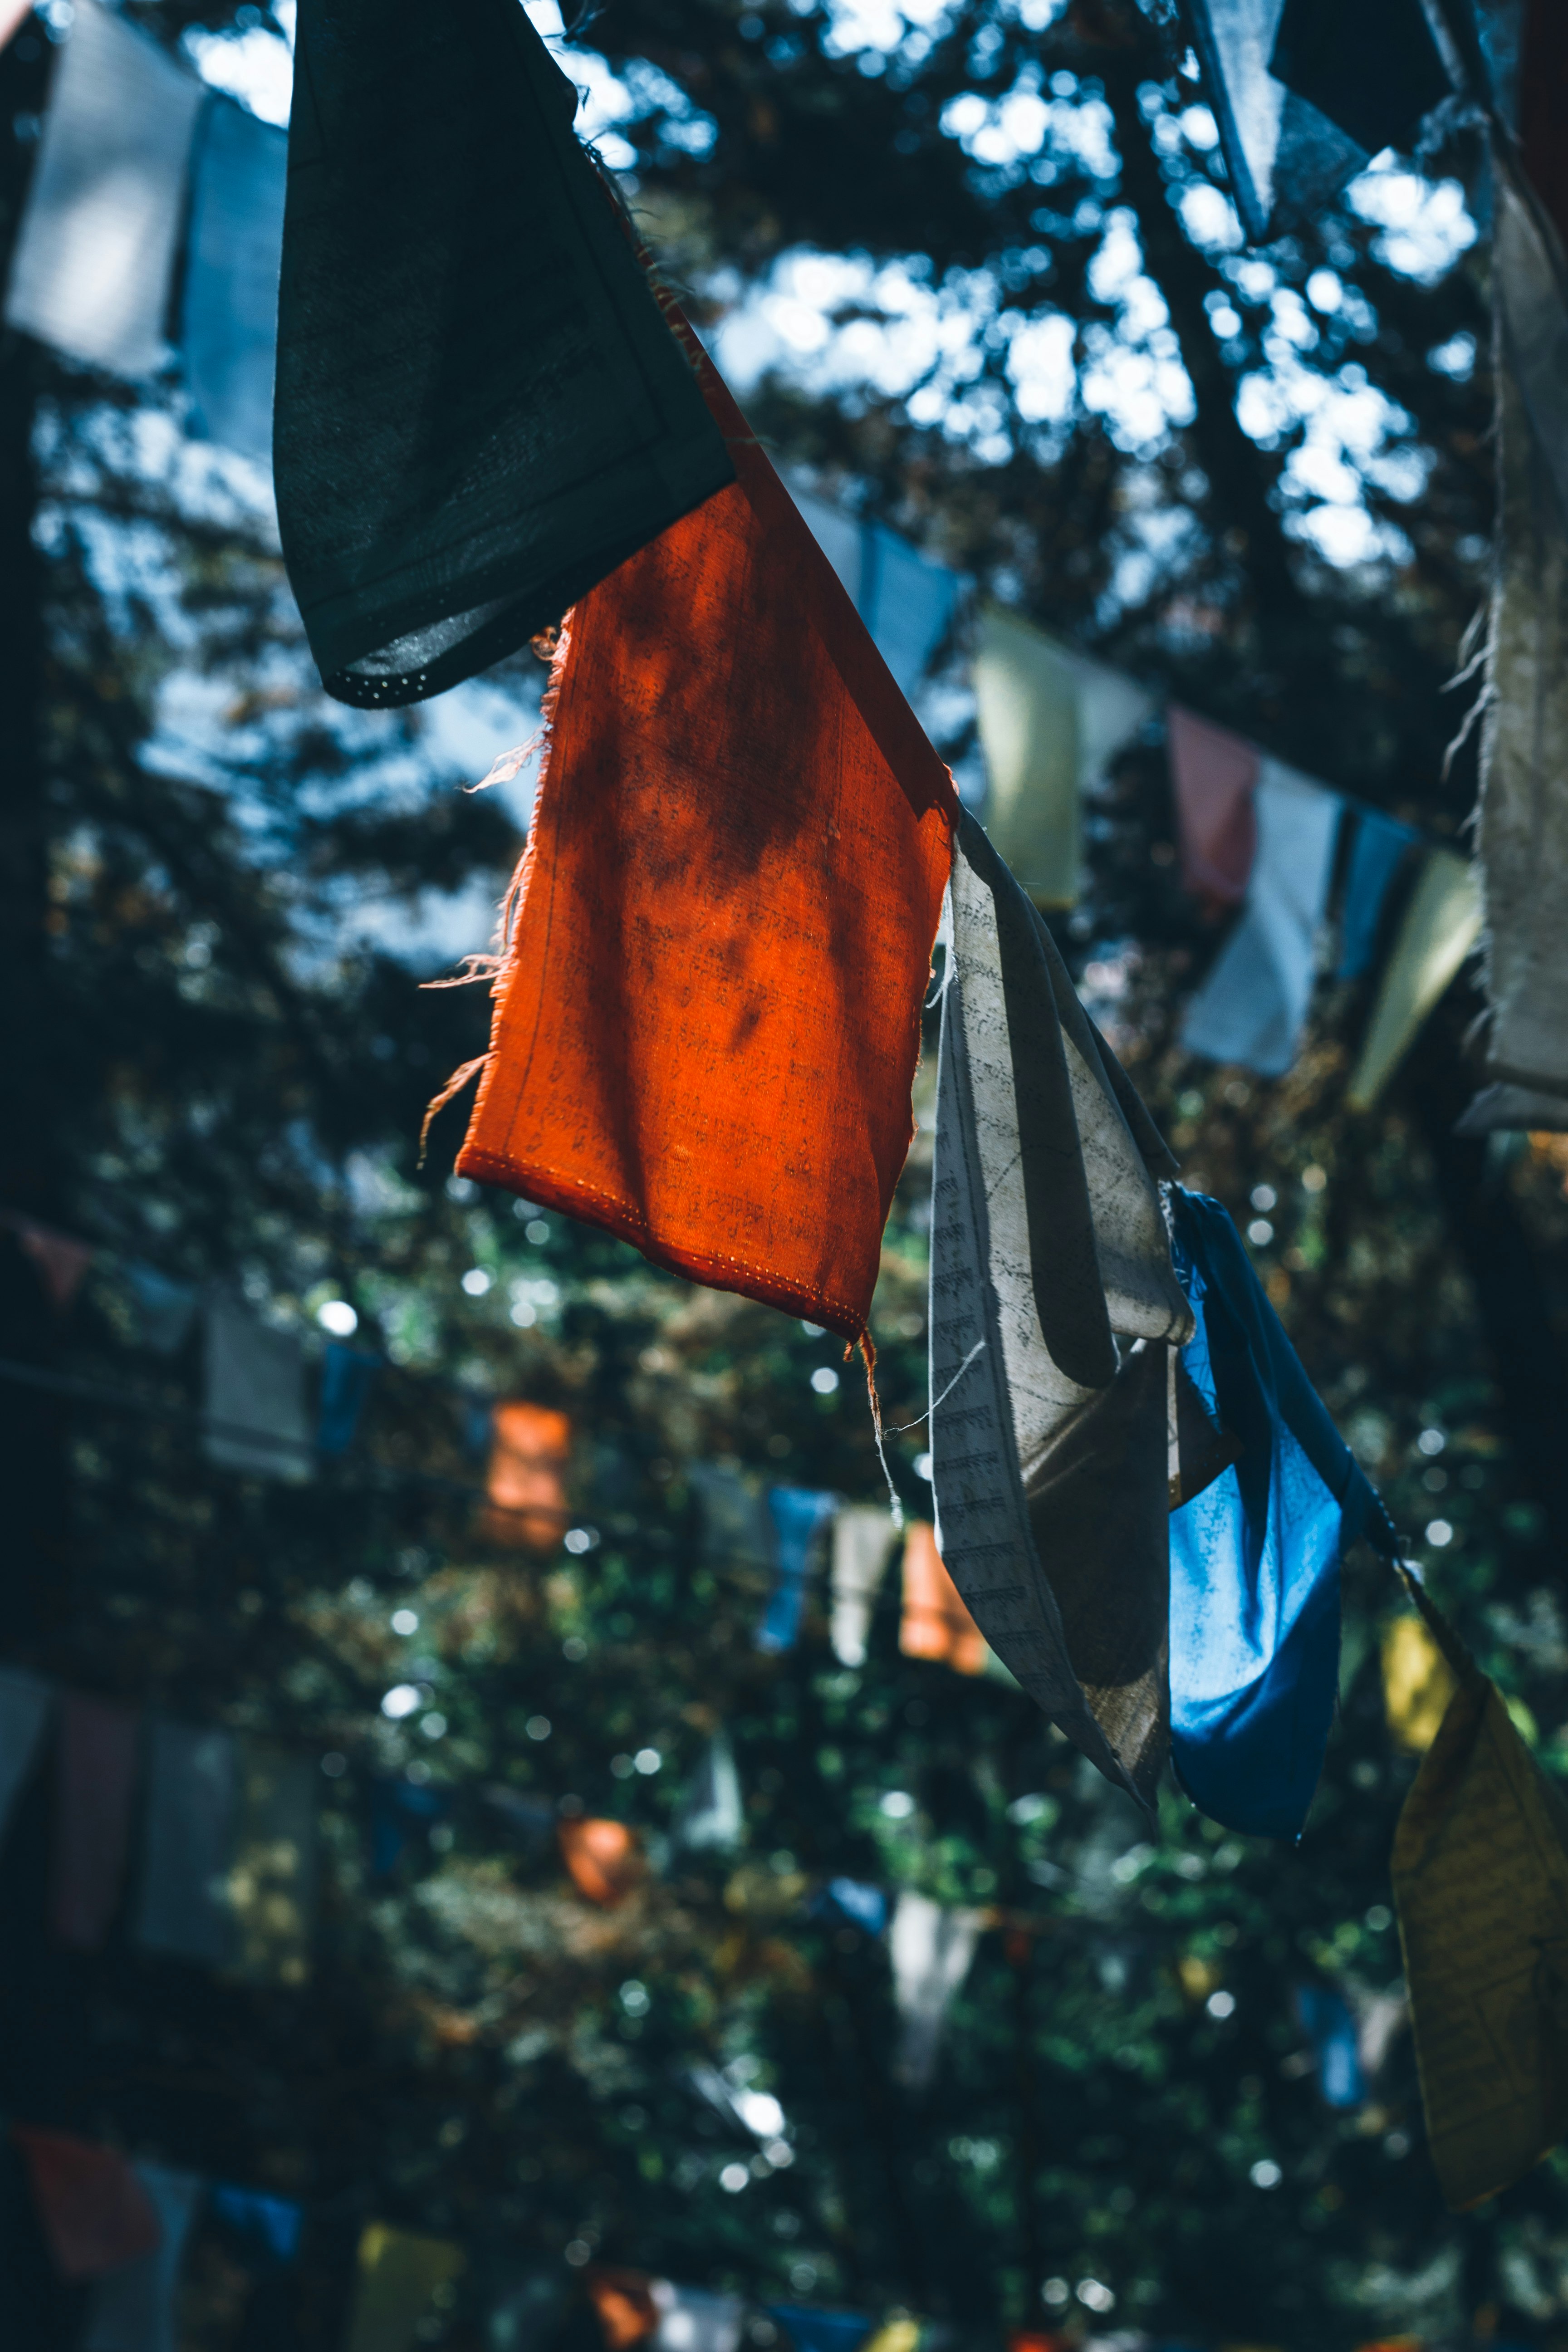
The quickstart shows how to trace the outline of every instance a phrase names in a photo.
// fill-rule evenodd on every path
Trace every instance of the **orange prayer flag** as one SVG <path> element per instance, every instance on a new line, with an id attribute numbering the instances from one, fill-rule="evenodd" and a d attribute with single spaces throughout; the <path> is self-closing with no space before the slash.
<path id="1" fill-rule="evenodd" d="M 738 477 L 577 603 L 563 629 L 551 679 L 548 740 L 484 1072 L 458 1171 L 609 1229 L 658 1263 L 857 1338 L 866 1329 L 887 1210 L 912 1134 L 910 1092 L 957 805 L 952 785 L 829 564 L 727 392 L 691 342 L 710 404 L 730 443 Z"/>
<path id="2" fill-rule="evenodd" d="M 599 2320 L 607 2352 L 629 2352 L 629 2347 L 651 2336 L 658 2328 L 660 2313 L 652 2293 L 652 2279 L 639 2272 L 596 2265 L 585 2273 L 586 2290 Z"/>
<path id="3" fill-rule="evenodd" d="M 497 1542 L 541 1551 L 553 1550 L 559 1545 L 570 1517 L 564 1479 L 570 1458 L 571 1423 L 566 1414 L 517 1400 L 498 1405 L 492 1412 L 492 1445 L 487 1478 L 490 1531 Z"/>
<path id="4" fill-rule="evenodd" d="M 152 2200 L 129 2161 L 116 2150 L 51 2131 L 13 2126 L 12 2136 L 26 2163 L 42 2230 L 56 2267 L 62 2278 L 76 2280 L 96 2278 L 125 2267 L 155 2251 L 162 2242 L 162 2225 Z"/>
<path id="5" fill-rule="evenodd" d="M 559 1825 L 559 1843 L 567 1869 L 579 1892 L 591 1901 L 610 1908 L 626 1898 L 642 1877 L 643 1861 L 635 1832 L 624 1823 L 611 1819 L 563 1819 Z"/>
<path id="6" fill-rule="evenodd" d="M 988 1645 L 952 1581 L 938 1551 L 934 1528 L 928 1523 L 915 1522 L 908 1530 L 903 1559 L 903 1600 L 900 1645 L 903 1654 L 948 1664 L 956 1671 L 972 1675 L 984 1673 L 989 1656 Z"/>

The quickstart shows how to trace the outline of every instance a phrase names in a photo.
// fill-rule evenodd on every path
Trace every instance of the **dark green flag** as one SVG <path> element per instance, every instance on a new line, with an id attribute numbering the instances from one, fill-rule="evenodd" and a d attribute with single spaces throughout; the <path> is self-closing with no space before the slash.
<path id="1" fill-rule="evenodd" d="M 274 461 L 282 548 L 311 646 L 329 692 L 356 705 L 405 704 L 444 689 L 517 648 L 638 549 L 733 478 L 730 457 L 690 366 L 668 326 L 606 184 L 572 131 L 576 96 L 516 0 L 450 0 L 438 10 L 406 0 L 300 0 L 279 306 Z"/>

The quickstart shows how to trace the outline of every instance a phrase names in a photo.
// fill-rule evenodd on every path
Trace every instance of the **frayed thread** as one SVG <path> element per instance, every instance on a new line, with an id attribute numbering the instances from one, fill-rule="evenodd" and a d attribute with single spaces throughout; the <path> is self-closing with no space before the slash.
<path id="1" fill-rule="evenodd" d="M 870 1407 L 876 1447 L 889 1493 L 891 1517 L 895 1530 L 902 1532 L 906 1525 L 903 1508 L 894 1483 L 885 1448 L 884 1433 L 879 1398 L 875 1374 L 876 1350 L 868 1328 L 862 1328 L 858 1344 L 865 1365 L 868 1394 Z M 855 1342 L 846 1349 L 846 1360 L 854 1353 Z"/>
<path id="2" fill-rule="evenodd" d="M 427 1105 L 421 1126 L 416 1166 L 424 1168 L 429 1132 L 436 1116 L 482 1071 L 490 1057 L 488 1051 L 459 1066 Z"/>

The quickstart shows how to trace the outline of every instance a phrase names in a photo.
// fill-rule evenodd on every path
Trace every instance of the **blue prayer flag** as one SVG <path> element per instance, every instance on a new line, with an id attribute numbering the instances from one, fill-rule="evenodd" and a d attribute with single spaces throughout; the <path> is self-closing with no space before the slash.
<path id="1" fill-rule="evenodd" d="M 323 1358 L 318 1409 L 317 1449 L 324 1456 L 339 1456 L 348 1452 L 357 1433 L 360 1419 L 381 1360 L 377 1357 L 338 1342 L 329 1342 Z"/>
<path id="2" fill-rule="evenodd" d="M 387 1877 L 395 1870 L 407 1842 L 417 1827 L 431 1827 L 450 1811 L 451 1799 L 447 1791 L 406 1780 L 377 1780 L 372 1789 L 372 1875 L 378 1878 Z"/>
<path id="3" fill-rule="evenodd" d="M 261 2241 L 280 2263 L 291 2263 L 298 2251 L 302 2227 L 302 2208 L 293 2201 L 253 2190 L 221 2184 L 214 2187 L 211 2202 L 214 2212 L 243 2235 Z"/>
<path id="4" fill-rule="evenodd" d="M 769 1490 L 768 1506 L 774 1538 L 773 1582 L 757 1642 L 759 1650 L 777 1652 L 792 1649 L 798 1636 L 811 1555 L 819 1530 L 837 1507 L 837 1497 L 831 1494 L 781 1486 Z"/>
<path id="5" fill-rule="evenodd" d="M 1342 1545 L 1363 1534 L 1379 1550 L 1394 1553 L 1398 1542 L 1382 1505 L 1318 1400 L 1255 1274 L 1233 1223 L 1220 1203 L 1171 1186 L 1173 1255 L 1197 1325 L 1182 1360 L 1205 1403 L 1241 1450 L 1239 1460 L 1170 1517 L 1170 1666 L 1173 1755 L 1183 1785 L 1201 1810 L 1234 1831 L 1290 1838 L 1300 1835 L 1319 1777 L 1336 1693 L 1339 1642 L 1339 1571 Z"/>
<path id="6" fill-rule="evenodd" d="M 1383 909 L 1390 884 L 1406 847 L 1415 837 L 1412 828 L 1373 811 L 1360 812 L 1345 886 L 1336 977 L 1347 980 L 1363 975 L 1373 962 Z"/>
<path id="7" fill-rule="evenodd" d="M 837 1875 L 820 1892 L 811 1906 L 814 1916 L 825 1916 L 836 1914 L 875 1937 L 882 1934 L 889 1915 L 886 1893 L 877 1885 Z"/>
<path id="8" fill-rule="evenodd" d="M 1294 1998 L 1299 2021 L 1314 2046 L 1321 2095 L 1328 2106 L 1342 2109 L 1359 2107 L 1366 2098 L 1366 2086 L 1361 2064 L 1356 2023 L 1343 1997 L 1331 1987 L 1320 1984 L 1297 1986 Z"/>
<path id="9" fill-rule="evenodd" d="M 871 2333 L 872 2322 L 868 2315 L 853 2312 L 784 2305 L 767 2306 L 771 2317 L 785 2331 L 799 2352 L 856 2352 Z"/>
<path id="10" fill-rule="evenodd" d="M 905 696 L 914 694 L 952 624 L 960 586 L 958 574 L 926 559 L 909 542 L 879 523 L 867 523 L 862 528 L 858 606 L 889 670 Z"/>

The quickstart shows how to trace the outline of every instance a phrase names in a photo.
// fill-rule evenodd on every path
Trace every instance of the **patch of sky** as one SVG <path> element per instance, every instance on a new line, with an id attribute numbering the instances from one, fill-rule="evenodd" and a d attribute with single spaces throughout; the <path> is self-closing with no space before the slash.
<path id="1" fill-rule="evenodd" d="M 834 58 L 873 52 L 893 53 L 904 48 L 910 34 L 916 34 L 922 54 L 950 29 L 952 19 L 945 0 L 829 0 L 827 28 L 823 40 L 825 53 Z"/>
<path id="2" fill-rule="evenodd" d="M 1463 187 L 1456 179 L 1428 180 L 1393 156 L 1375 163 L 1351 184 L 1346 197 L 1352 210 L 1381 230 L 1373 246 L 1377 257 L 1394 272 L 1430 285 L 1444 276 L 1475 240 L 1477 228 L 1466 207 Z"/>
<path id="3" fill-rule="evenodd" d="M 1113 118 L 1104 100 L 1044 94 L 1039 69 L 1032 65 L 1024 68 L 1012 89 L 999 100 L 989 100 L 972 90 L 959 93 L 943 106 L 940 128 L 975 161 L 991 167 L 1016 166 L 1048 149 L 1053 163 L 1076 162 L 1089 177 L 1108 181 L 1117 177 L 1119 163 L 1112 138 Z"/>
<path id="4" fill-rule="evenodd" d="M 265 22 L 258 6 L 243 5 L 237 11 L 234 29 L 219 33 L 194 26 L 182 37 L 184 51 L 205 81 L 239 100 L 262 120 L 279 126 L 287 126 L 292 91 L 292 56 L 296 13 L 295 0 L 278 0 L 271 13 L 280 31 Z"/>

